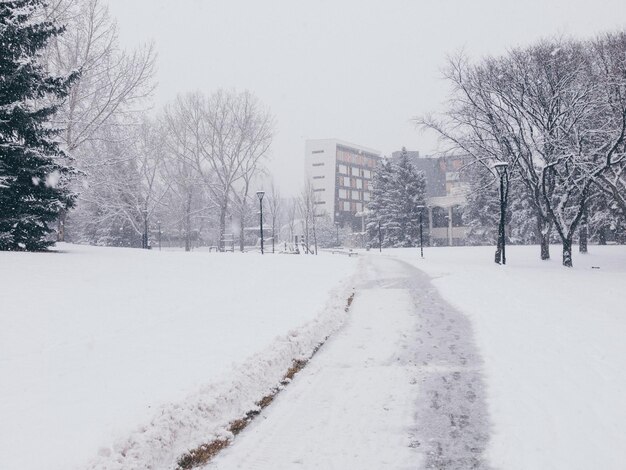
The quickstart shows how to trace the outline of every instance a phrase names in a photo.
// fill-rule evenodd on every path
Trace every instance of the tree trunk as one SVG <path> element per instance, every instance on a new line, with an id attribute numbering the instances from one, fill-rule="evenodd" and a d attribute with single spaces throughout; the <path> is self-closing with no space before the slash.
<path id="1" fill-rule="evenodd" d="M 552 228 L 551 224 L 547 221 L 541 216 L 537 216 L 537 226 L 539 235 L 540 249 L 540 260 L 550 260 L 550 249 L 549 247 Z"/>
<path id="2" fill-rule="evenodd" d="M 571 267 L 573 266 L 572 259 L 572 240 L 573 239 L 569 238 L 568 239 L 564 239 L 562 240 L 563 252 L 563 265 L 567 267 Z"/>
<path id="3" fill-rule="evenodd" d="M 244 223 L 243 216 L 240 221 L 240 227 L 239 240 L 239 244 L 240 252 L 244 253 Z"/>
<path id="4" fill-rule="evenodd" d="M 500 237 L 498 237 L 497 246 L 494 259 L 495 263 L 500 264 L 501 264 L 502 251 L 501 250 L 501 241 Z"/>
<path id="5" fill-rule="evenodd" d="M 550 258 L 550 250 L 549 246 L 550 238 L 550 234 L 543 234 L 543 232 L 540 236 L 540 254 L 541 260 L 549 260 Z"/>
<path id="6" fill-rule="evenodd" d="M 599 245 L 605 245 L 607 244 L 606 235 L 606 231 L 605 227 L 601 227 L 598 232 L 598 241 Z"/>
<path id="7" fill-rule="evenodd" d="M 187 200 L 185 219 L 185 251 L 187 252 L 191 251 L 191 212 L 192 198 L 192 194 L 190 193 Z"/>
<path id="8" fill-rule="evenodd" d="M 57 242 L 64 242 L 65 240 L 65 226 L 67 215 L 67 210 L 64 209 L 59 212 L 58 224 L 57 237 Z"/>
<path id="9" fill-rule="evenodd" d="M 226 195 L 224 199 L 220 208 L 219 228 L 218 241 L 218 250 L 221 252 L 225 251 L 225 247 L 224 238 L 225 232 L 226 216 L 228 208 L 228 195 Z"/>
<path id="10" fill-rule="evenodd" d="M 588 252 L 588 230 L 587 219 L 584 215 L 579 229 L 579 252 L 584 254 Z"/>
<path id="11" fill-rule="evenodd" d="M 498 227 L 497 242 L 497 248 L 496 250 L 494 259 L 495 263 L 500 264 L 502 263 L 502 237 L 503 227 L 501 222 Z"/>
<path id="12" fill-rule="evenodd" d="M 148 223 L 148 219 L 147 216 L 144 216 L 144 221 L 143 219 L 144 224 L 142 238 L 142 248 L 144 249 L 148 249 L 149 247 Z"/>

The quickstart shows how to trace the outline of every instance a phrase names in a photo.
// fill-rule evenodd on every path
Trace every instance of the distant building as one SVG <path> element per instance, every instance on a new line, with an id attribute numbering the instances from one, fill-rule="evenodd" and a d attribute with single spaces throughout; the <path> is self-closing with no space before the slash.
<path id="1" fill-rule="evenodd" d="M 462 221 L 462 208 L 466 201 L 466 195 L 469 188 L 469 183 L 463 179 L 462 168 L 469 162 L 469 158 L 465 156 L 421 157 L 417 151 L 407 151 L 410 160 L 416 169 L 424 173 L 426 180 L 426 204 L 428 211 L 430 245 L 461 245 L 465 243 L 466 231 Z M 402 155 L 401 151 L 392 152 L 392 160 L 396 160 Z"/>
<path id="2" fill-rule="evenodd" d="M 317 214 L 326 214 L 335 222 L 351 226 L 353 230 L 360 231 L 362 226 L 363 211 L 371 197 L 371 183 L 374 169 L 381 159 L 379 151 L 335 139 L 318 139 L 316 140 L 307 140 L 305 146 L 305 171 L 307 180 L 311 182 L 316 194 L 317 203 L 321 207 Z"/>

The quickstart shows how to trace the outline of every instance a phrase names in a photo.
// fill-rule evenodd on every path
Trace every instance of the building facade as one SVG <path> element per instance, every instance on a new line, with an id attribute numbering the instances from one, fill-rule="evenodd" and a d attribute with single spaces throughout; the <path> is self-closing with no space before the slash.
<path id="1" fill-rule="evenodd" d="M 342 226 L 347 225 L 360 232 L 363 224 L 363 212 L 371 198 L 371 184 L 374 170 L 381 158 L 381 153 L 375 150 L 336 139 L 306 140 L 305 149 L 305 171 L 307 180 L 311 183 L 316 196 L 316 204 L 320 208 L 315 212 L 319 215 L 328 215 L 333 222 L 337 222 Z"/>

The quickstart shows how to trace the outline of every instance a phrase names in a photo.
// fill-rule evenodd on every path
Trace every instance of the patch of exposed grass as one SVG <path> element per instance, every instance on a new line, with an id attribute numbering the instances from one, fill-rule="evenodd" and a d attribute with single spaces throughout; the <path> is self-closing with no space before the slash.
<path id="1" fill-rule="evenodd" d="M 212 458 L 220 451 L 229 445 L 230 441 L 226 439 L 219 439 L 202 445 L 197 448 L 190 451 L 182 456 L 178 460 L 178 468 L 182 470 L 188 470 L 208 462 Z"/>
<path id="2" fill-rule="evenodd" d="M 189 451 L 180 457 L 177 462 L 177 470 L 188 470 L 207 463 L 224 448 L 230 445 L 232 439 L 217 439 Z M 256 403 L 258 409 L 248 411 L 244 417 L 232 421 L 229 425 L 228 430 L 235 436 L 242 432 L 253 419 L 265 408 L 271 404 L 276 396 L 283 388 L 275 387 L 271 393 L 263 397 L 260 401 Z M 296 374 L 302 370 L 325 342 L 329 338 L 327 337 L 315 347 L 308 359 L 294 359 L 291 366 L 287 371 L 281 381 L 282 386 L 289 384 Z M 347 313 L 354 299 L 354 292 L 348 297 L 345 308 Z"/>

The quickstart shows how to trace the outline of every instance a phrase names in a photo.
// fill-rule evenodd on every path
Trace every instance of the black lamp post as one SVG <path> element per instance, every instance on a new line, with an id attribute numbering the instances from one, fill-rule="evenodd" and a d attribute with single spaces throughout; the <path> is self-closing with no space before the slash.
<path id="1" fill-rule="evenodd" d="M 419 218 L 420 232 L 419 230 L 420 236 L 420 252 L 422 260 L 424 258 L 423 247 L 423 211 L 425 207 L 424 205 L 418 205 L 417 208 L 419 211 Z"/>
<path id="2" fill-rule="evenodd" d="M 504 181 L 507 176 L 507 172 L 508 162 L 496 162 L 493 166 L 500 178 L 500 220 L 498 232 L 501 257 L 501 261 L 504 266 L 506 264 L 505 245 L 505 218 L 506 214 L 505 193 L 505 185 Z M 498 250 L 496 252 L 496 262 L 499 263 Z"/>
<path id="3" fill-rule="evenodd" d="M 262 202 L 265 192 L 263 191 L 257 191 L 256 193 L 259 199 L 260 207 L 260 226 L 261 248 L 261 254 L 264 254 L 264 250 L 263 229 L 263 207 Z"/>
<path id="4" fill-rule="evenodd" d="M 335 222 L 336 230 L 336 244 L 339 248 L 340 245 L 339 234 L 339 226 L 340 226 L 339 222 Z"/>

